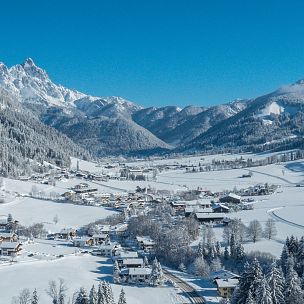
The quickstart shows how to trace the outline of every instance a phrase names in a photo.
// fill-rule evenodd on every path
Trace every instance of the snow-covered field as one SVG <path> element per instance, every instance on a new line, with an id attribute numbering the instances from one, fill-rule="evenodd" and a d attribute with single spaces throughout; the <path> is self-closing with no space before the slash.
<path id="1" fill-rule="evenodd" d="M 252 168 L 253 176 L 249 178 L 239 178 L 249 171 L 242 169 L 194 173 L 187 173 L 181 170 L 175 170 L 165 171 L 157 175 L 157 180 L 140 182 L 112 180 L 108 182 L 88 183 L 102 192 L 117 192 L 135 190 L 136 186 L 150 186 L 156 189 L 163 189 L 175 191 L 189 189 L 196 189 L 198 186 L 212 191 L 231 190 L 235 187 L 244 188 L 261 183 L 275 184 L 279 186 L 277 192 L 273 195 L 256 198 L 257 202 L 253 210 L 228 214 L 232 217 L 241 218 L 246 225 L 253 219 L 259 220 L 262 225 L 271 217 L 275 219 L 278 233 L 274 240 L 269 241 L 264 239 L 255 243 L 247 242 L 244 247 L 246 251 L 266 251 L 276 256 L 280 255 L 285 238 L 292 234 L 300 238 L 304 233 L 304 221 L 303 217 L 304 207 L 304 187 L 295 187 L 304 181 L 304 161 L 298 161 L 281 164 Z M 9 303 L 12 296 L 22 288 L 38 289 L 42 302 L 47 302 L 47 296 L 44 291 L 47 287 L 48 281 L 53 279 L 64 278 L 69 286 L 69 296 L 81 286 L 88 287 L 102 279 L 111 280 L 112 264 L 105 259 L 85 254 L 80 254 L 72 247 L 66 244 L 56 244 L 46 241 L 37 241 L 36 243 L 25 245 L 20 262 L 13 265 L 0 265 L 0 272 L 5 279 L 0 281 L 0 290 L 6 290 L 5 295 L 1 299 L 1 303 Z M 0 215 L 6 216 L 9 212 L 24 225 L 29 225 L 35 222 L 43 222 L 49 231 L 58 231 L 65 227 L 78 227 L 113 213 L 114 211 L 100 207 L 80 206 L 37 199 L 17 197 L 13 201 L 0 205 Z M 130 286 L 124 286 L 129 303 L 177 303 L 176 291 L 173 287 L 153 288 Z M 57 182 L 55 187 L 47 185 L 36 185 L 39 191 L 62 193 L 82 180 L 76 179 Z M 33 183 L 5 179 L 5 187 L 6 191 L 28 194 L 32 189 Z M 93 163 L 81 162 L 82 169 L 94 172 L 102 171 Z M 215 228 L 216 237 L 221 240 L 223 228 Z M 113 290 L 117 298 L 121 286 L 112 284 Z M 224 157 L 234 159 L 241 155 L 229 155 Z M 56 225 L 53 221 L 55 215 L 58 215 L 59 221 Z M 208 162 L 217 156 L 208 156 Z M 26 257 L 31 253 L 36 255 L 31 258 Z M 188 162 L 194 160 L 186 158 L 183 162 Z M 261 155 L 256 156 L 246 156 L 249 157 L 266 157 Z M 219 155 L 218 159 L 223 159 L 224 155 Z M 196 161 L 200 161 L 202 157 L 196 157 Z M 63 253 L 64 258 L 56 258 Z M 172 163 L 181 159 L 172 159 Z M 168 160 L 160 160 L 156 162 L 165 162 Z"/>
<path id="2" fill-rule="evenodd" d="M 9 203 L 3 204 L 0 205 L 0 215 L 5 216 L 10 213 L 23 225 L 30 225 L 34 223 L 43 223 L 46 229 L 52 232 L 58 232 L 63 228 L 73 228 L 75 229 L 98 219 L 104 218 L 109 215 L 115 212 L 102 207 L 83 206 L 37 199 L 29 198 L 16 198 L 15 200 Z M 54 224 L 53 219 L 57 215 L 59 220 L 57 224 Z"/>
<path id="3" fill-rule="evenodd" d="M 68 287 L 68 294 L 70 298 L 82 285 L 88 289 L 94 284 L 97 286 L 100 280 L 106 280 L 111 282 L 112 263 L 104 258 L 96 257 L 88 254 L 76 256 L 70 256 L 52 261 L 39 261 L 24 263 L 19 263 L 9 266 L 0 266 L 0 274 L 5 280 L 0 280 L 0 290 L 5 290 L 1 297 L 1 303 L 11 303 L 11 298 L 18 293 L 19 289 L 26 288 L 32 290 L 36 287 L 39 294 L 41 303 L 49 303 L 50 299 L 45 292 L 50 280 L 57 280 L 63 277 Z M 167 287 L 159 288 L 135 286 L 124 286 L 112 284 L 112 288 L 117 301 L 120 289 L 123 287 L 126 293 L 128 303 L 133 304 L 154 303 L 152 304 L 172 303 L 172 294 L 174 291 L 174 287 Z"/>

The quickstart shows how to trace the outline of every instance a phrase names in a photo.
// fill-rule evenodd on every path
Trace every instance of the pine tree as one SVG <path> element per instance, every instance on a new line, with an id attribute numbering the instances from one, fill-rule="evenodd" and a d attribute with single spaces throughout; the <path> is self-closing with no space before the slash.
<path id="1" fill-rule="evenodd" d="M 89 304 L 97 304 L 98 300 L 97 291 L 96 293 L 95 286 L 93 285 L 90 291 L 89 298 Z"/>
<path id="2" fill-rule="evenodd" d="M 242 261 L 244 259 L 245 255 L 245 253 L 243 245 L 240 243 L 236 245 L 235 254 L 235 259 L 239 261 Z"/>
<path id="3" fill-rule="evenodd" d="M 224 255 L 224 259 L 227 260 L 228 260 L 230 255 L 229 254 L 228 248 L 229 247 L 225 246 Z"/>
<path id="4" fill-rule="evenodd" d="M 104 303 L 107 304 L 115 304 L 113 292 L 109 283 L 107 282 L 103 282 L 104 296 Z"/>
<path id="5" fill-rule="evenodd" d="M 164 277 L 161 265 L 158 261 L 157 265 L 158 275 L 158 285 L 163 285 L 164 281 Z"/>
<path id="6" fill-rule="evenodd" d="M 196 255 L 198 257 L 200 257 L 204 255 L 204 247 L 203 243 L 199 242 Z"/>
<path id="7" fill-rule="evenodd" d="M 149 266 L 149 262 L 147 256 L 145 256 L 144 259 L 144 266 L 147 267 Z"/>
<path id="8" fill-rule="evenodd" d="M 245 304 L 256 304 L 256 303 L 252 295 L 251 290 L 249 290 L 247 298 Z"/>
<path id="9" fill-rule="evenodd" d="M 35 288 L 32 295 L 31 304 L 38 304 L 39 303 L 38 298 L 37 290 Z"/>
<path id="10" fill-rule="evenodd" d="M 158 270 L 158 262 L 156 258 L 155 258 L 152 265 L 152 268 L 149 281 L 152 286 L 157 286 L 158 284 L 158 275 L 159 277 Z"/>
<path id="11" fill-rule="evenodd" d="M 285 303 L 284 294 L 284 281 L 283 274 L 280 268 L 278 268 L 277 264 L 273 263 L 271 266 L 270 270 L 268 272 L 266 277 L 269 285 L 273 304 L 283 304 Z"/>
<path id="12" fill-rule="evenodd" d="M 296 272 L 293 268 L 289 267 L 287 271 L 286 281 L 285 294 L 285 303 L 288 304 L 302 304 L 304 301 L 302 288 L 301 290 L 301 283 L 299 278 Z"/>
<path id="13" fill-rule="evenodd" d="M 250 266 L 248 262 L 246 262 L 244 266 L 244 271 L 242 275 L 241 276 L 239 283 L 239 296 L 238 303 L 245 303 L 250 289 L 250 292 L 251 290 L 253 296 L 256 294 L 260 280 L 262 279 L 262 273 L 260 265 L 257 259 L 254 259 Z"/>
<path id="14" fill-rule="evenodd" d="M 217 241 L 216 244 L 216 253 L 219 258 L 221 255 L 221 247 L 219 241 Z"/>
<path id="15" fill-rule="evenodd" d="M 104 294 L 104 289 L 102 283 L 100 282 L 98 287 L 97 298 L 97 304 L 107 304 L 105 303 Z"/>
<path id="16" fill-rule="evenodd" d="M 281 267 L 284 274 L 286 277 L 287 269 L 287 263 L 290 256 L 287 245 L 285 244 L 282 251 L 281 255 L 280 260 Z M 289 240 L 287 237 L 286 243 L 288 239 L 289 242 Z"/>
<path id="17" fill-rule="evenodd" d="M 120 272 L 121 274 L 120 269 L 117 261 L 116 259 L 113 265 L 113 279 L 114 283 L 120 283 Z"/>
<path id="18" fill-rule="evenodd" d="M 298 251 L 296 257 L 297 261 L 296 265 L 296 269 L 300 277 L 303 277 L 304 271 L 304 237 L 301 237 L 300 241 L 299 242 Z"/>
<path id="19" fill-rule="evenodd" d="M 89 298 L 85 289 L 86 288 L 81 287 L 79 291 L 76 299 L 75 304 L 89 304 Z"/>
<path id="20" fill-rule="evenodd" d="M 234 234 L 231 234 L 230 241 L 230 255 L 232 259 L 235 259 L 236 255 L 236 245 L 235 238 Z"/>
<path id="21" fill-rule="evenodd" d="M 187 271 L 185 270 L 187 270 L 185 265 L 183 264 L 185 263 L 180 263 L 179 267 L 178 267 L 180 271 L 185 272 Z"/>
<path id="22" fill-rule="evenodd" d="M 216 258 L 215 258 L 211 261 L 210 266 L 210 270 L 213 271 L 219 271 L 222 267 L 220 259 L 218 257 Z"/>
<path id="23" fill-rule="evenodd" d="M 119 296 L 118 304 L 127 304 L 127 303 L 124 290 L 122 288 Z"/>
<path id="24" fill-rule="evenodd" d="M 194 261 L 192 265 L 194 275 L 206 278 L 210 276 L 209 275 L 210 269 L 208 264 L 203 257 L 197 257 Z"/>
<path id="25" fill-rule="evenodd" d="M 256 303 L 259 304 L 273 304 L 270 288 L 267 281 L 265 277 L 259 281 L 259 282 L 256 295 Z"/>

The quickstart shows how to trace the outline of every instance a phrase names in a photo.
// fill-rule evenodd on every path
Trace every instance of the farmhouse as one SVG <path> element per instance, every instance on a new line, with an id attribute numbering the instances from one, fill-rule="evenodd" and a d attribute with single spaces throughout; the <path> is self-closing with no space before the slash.
<path id="1" fill-rule="evenodd" d="M 92 237 L 93 240 L 95 245 L 102 244 L 108 241 L 109 239 L 109 234 L 105 233 L 102 233 L 98 234 L 94 234 Z"/>
<path id="2" fill-rule="evenodd" d="M 175 209 L 175 211 L 184 211 L 186 207 L 186 203 L 184 202 L 172 202 L 170 203 L 171 207 Z"/>
<path id="3" fill-rule="evenodd" d="M 128 281 L 131 283 L 139 283 L 139 282 L 143 283 L 147 283 L 149 280 L 151 273 L 151 268 L 129 268 L 128 271 Z"/>
<path id="4" fill-rule="evenodd" d="M 190 207 L 186 207 L 185 210 L 185 216 L 187 217 L 191 215 L 191 214 L 198 213 L 211 213 L 213 212 L 212 208 L 203 208 L 199 206 L 192 206 Z"/>
<path id="5" fill-rule="evenodd" d="M 56 236 L 57 237 L 61 239 L 70 239 L 76 236 L 76 231 L 74 229 L 70 228 L 65 228 L 61 230 L 60 233 L 57 233 Z"/>
<path id="6" fill-rule="evenodd" d="M 84 237 L 80 238 L 74 238 L 73 240 L 73 244 L 75 247 L 79 247 L 92 246 L 94 243 L 93 238 L 89 237 Z"/>
<path id="7" fill-rule="evenodd" d="M 123 265 L 122 264 L 125 259 L 134 259 L 138 258 L 138 253 L 135 251 L 124 251 L 120 252 L 117 252 L 119 253 L 112 258 L 115 259 L 116 259 L 119 265 Z"/>
<path id="8" fill-rule="evenodd" d="M 0 232 L 0 241 L 9 242 L 13 242 L 17 241 L 18 237 L 17 234 L 10 232 Z"/>
<path id="9" fill-rule="evenodd" d="M 111 257 L 115 255 L 116 251 L 120 248 L 120 245 L 116 244 L 102 244 L 104 245 L 100 245 L 98 249 L 94 250 L 93 250 L 92 254 L 99 255 L 107 257 Z"/>
<path id="10" fill-rule="evenodd" d="M 127 259 L 124 259 L 122 263 L 122 267 L 129 268 L 133 267 L 133 268 L 137 267 L 141 267 L 145 264 L 144 263 L 142 258 L 131 258 Z"/>
<path id="11" fill-rule="evenodd" d="M 218 204 L 214 204 L 212 207 L 213 211 L 216 213 L 228 213 L 230 209 L 229 208 L 229 207 L 223 204 L 219 203 Z"/>
<path id="12" fill-rule="evenodd" d="M 224 196 L 219 199 L 221 203 L 240 204 L 241 202 L 241 196 L 237 195 L 233 193 L 229 193 L 228 195 Z"/>
<path id="13" fill-rule="evenodd" d="M 139 248 L 145 251 L 146 252 L 153 251 L 155 246 L 155 242 L 148 236 L 144 236 L 144 237 L 137 236 L 136 238 L 138 243 Z"/>
<path id="14" fill-rule="evenodd" d="M 239 283 L 239 279 L 233 278 L 229 279 L 216 279 L 215 281 L 219 295 L 224 298 L 230 298 L 234 290 L 238 284 Z"/>
<path id="15" fill-rule="evenodd" d="M 201 223 L 208 223 L 212 222 L 219 223 L 223 222 L 223 221 L 225 217 L 226 216 L 221 213 L 195 213 L 195 219 Z"/>
<path id="16" fill-rule="evenodd" d="M 19 253 L 22 249 L 21 246 L 23 245 L 19 242 L 2 242 L 0 245 L 0 255 L 11 256 L 15 256 L 19 254 Z"/>
<path id="17" fill-rule="evenodd" d="M 8 228 L 8 225 L 17 225 L 18 223 L 18 221 L 17 220 L 13 220 L 10 222 L 9 223 L 8 218 L 0 218 L 0 230 L 4 230 Z"/>

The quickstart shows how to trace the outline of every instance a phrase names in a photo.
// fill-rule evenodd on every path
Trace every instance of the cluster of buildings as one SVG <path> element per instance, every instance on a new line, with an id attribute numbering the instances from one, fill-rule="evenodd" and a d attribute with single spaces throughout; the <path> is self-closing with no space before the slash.
<path id="1" fill-rule="evenodd" d="M 11 227 L 18 224 L 18 221 L 11 218 L 1 218 L 0 221 L 0 256 L 9 256 L 14 257 L 18 255 L 22 249 L 22 243 L 18 241 L 18 235 L 12 231 Z"/>

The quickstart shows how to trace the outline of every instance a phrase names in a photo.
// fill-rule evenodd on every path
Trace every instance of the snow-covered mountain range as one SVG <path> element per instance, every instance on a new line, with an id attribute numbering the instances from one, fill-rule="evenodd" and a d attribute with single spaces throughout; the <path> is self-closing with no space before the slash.
<path id="1" fill-rule="evenodd" d="M 53 83 L 46 72 L 35 64 L 30 58 L 21 63 L 8 68 L 5 64 L 0 63 L 0 88 L 9 94 L 13 99 L 17 100 L 27 109 L 33 112 L 46 124 L 55 128 L 69 137 L 75 142 L 97 155 L 118 154 L 138 154 L 165 151 L 180 151 L 185 152 L 212 149 L 229 149 L 233 148 L 250 149 L 259 147 L 265 149 L 274 143 L 299 141 L 303 136 L 304 80 L 299 81 L 291 85 L 283 87 L 269 94 L 250 100 L 236 100 L 230 103 L 209 107 L 200 107 L 188 106 L 182 109 L 174 106 L 144 108 L 121 97 L 100 97 L 88 95 Z"/>

